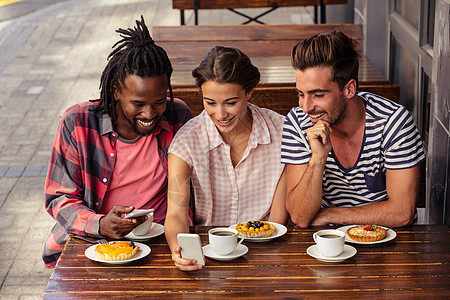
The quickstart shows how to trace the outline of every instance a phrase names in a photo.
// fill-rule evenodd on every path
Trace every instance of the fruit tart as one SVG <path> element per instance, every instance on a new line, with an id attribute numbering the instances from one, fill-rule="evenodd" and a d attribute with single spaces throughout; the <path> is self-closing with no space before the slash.
<path id="1" fill-rule="evenodd" d="M 376 241 L 381 240 L 386 237 L 386 230 L 379 226 L 373 225 L 362 225 L 358 226 L 355 226 L 348 229 L 347 230 L 347 235 L 353 240 L 360 242 L 372 242 Z"/>
<path id="2" fill-rule="evenodd" d="M 260 238 L 271 237 L 275 230 L 275 226 L 268 222 L 258 221 L 247 221 L 249 222 L 242 223 L 238 223 L 236 227 L 236 230 L 246 237 L 255 238 Z"/>
<path id="3" fill-rule="evenodd" d="M 116 242 L 112 242 L 108 244 L 101 244 L 96 246 L 95 251 L 97 258 L 106 261 L 121 261 L 129 259 L 133 257 L 139 248 L 133 242 L 117 241 Z"/>

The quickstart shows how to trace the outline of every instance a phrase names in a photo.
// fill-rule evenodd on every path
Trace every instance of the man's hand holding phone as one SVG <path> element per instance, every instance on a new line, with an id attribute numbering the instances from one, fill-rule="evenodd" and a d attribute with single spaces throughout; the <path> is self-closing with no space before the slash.
<path id="1" fill-rule="evenodd" d="M 104 236 L 114 239 L 120 239 L 132 231 L 133 229 L 147 220 L 146 213 L 142 216 L 131 217 L 127 218 L 121 218 L 122 214 L 126 215 L 132 213 L 135 207 L 131 206 L 130 207 L 117 205 L 112 208 L 108 214 L 100 219 L 100 228 L 99 233 Z"/>

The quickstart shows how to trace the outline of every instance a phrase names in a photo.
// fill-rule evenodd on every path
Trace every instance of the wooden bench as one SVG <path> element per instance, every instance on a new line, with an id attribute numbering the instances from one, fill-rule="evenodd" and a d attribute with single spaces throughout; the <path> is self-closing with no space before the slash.
<path id="1" fill-rule="evenodd" d="M 331 4 L 346 4 L 347 0 L 253 0 L 249 1 L 237 0 L 172 0 L 173 8 L 180 10 L 180 17 L 181 25 L 185 25 L 184 9 L 194 9 L 194 21 L 195 25 L 198 25 L 198 9 L 227 9 L 248 19 L 247 21 L 241 24 L 247 24 L 253 21 L 261 24 L 265 24 L 257 19 L 271 12 L 279 7 L 306 6 L 314 6 L 314 22 L 318 24 L 318 7 L 320 7 L 320 23 L 326 23 L 326 13 L 325 6 Z M 235 10 L 237 8 L 260 8 L 262 7 L 271 8 L 266 11 L 254 17 L 251 17 Z"/>
<path id="2" fill-rule="evenodd" d="M 250 100 L 253 103 L 259 106 L 271 109 L 283 115 L 287 115 L 292 107 L 298 106 L 298 95 L 294 87 L 257 87 L 254 91 Z M 193 112 L 194 116 L 198 115 L 203 109 L 202 95 L 197 88 L 185 88 L 181 89 L 173 89 L 174 97 L 181 99 L 186 102 Z M 360 86 L 359 90 L 377 94 L 398 103 L 399 99 L 399 93 L 400 87 L 397 85 L 383 85 L 375 86 L 367 85 L 365 86 Z"/>
<path id="3" fill-rule="evenodd" d="M 213 47 L 217 45 L 234 47 L 239 49 L 252 58 L 257 57 L 274 57 L 278 56 L 289 57 L 293 46 L 299 42 L 316 34 L 321 33 L 327 33 L 340 30 L 361 44 L 363 36 L 361 24 L 310 24 L 298 25 L 221 25 L 199 26 L 154 26 L 152 29 L 153 38 L 157 44 L 165 49 L 171 59 L 178 58 L 202 58 Z"/>

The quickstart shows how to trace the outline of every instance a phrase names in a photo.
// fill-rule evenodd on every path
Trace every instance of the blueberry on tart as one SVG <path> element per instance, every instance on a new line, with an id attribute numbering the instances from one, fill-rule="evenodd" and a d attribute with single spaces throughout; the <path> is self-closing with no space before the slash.
<path id="1" fill-rule="evenodd" d="M 246 237 L 255 238 L 259 238 L 268 237 L 272 236 L 275 230 L 275 227 L 271 223 L 262 221 L 247 221 L 249 222 L 242 223 L 238 223 L 236 227 L 236 230 Z"/>

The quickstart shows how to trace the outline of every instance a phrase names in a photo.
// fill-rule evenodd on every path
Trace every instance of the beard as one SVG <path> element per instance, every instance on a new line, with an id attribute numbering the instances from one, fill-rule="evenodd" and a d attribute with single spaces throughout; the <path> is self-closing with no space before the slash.
<path id="1" fill-rule="evenodd" d="M 138 120 L 140 120 L 144 122 L 149 122 L 149 120 L 143 119 L 134 118 L 132 119 L 128 118 L 122 110 L 122 114 L 124 118 L 125 118 L 132 128 L 135 133 L 141 136 L 147 136 L 151 134 L 152 134 L 156 126 L 156 124 L 159 118 L 159 116 L 156 116 L 152 119 L 154 120 L 151 128 L 145 131 L 140 131 L 138 128 L 137 124 Z"/>
<path id="2" fill-rule="evenodd" d="M 311 115 L 319 115 L 323 113 L 327 114 L 324 120 L 330 124 L 330 126 L 338 125 L 343 121 L 345 120 L 347 115 L 346 112 L 347 107 L 347 103 L 344 98 L 342 94 L 334 105 L 328 110 L 322 110 L 324 109 L 309 111 L 308 114 Z"/>
<path id="3" fill-rule="evenodd" d="M 330 118 L 329 122 L 331 126 L 338 125 L 346 118 L 346 114 L 347 104 L 343 96 L 341 94 L 340 100 L 337 104 L 329 114 Z"/>

